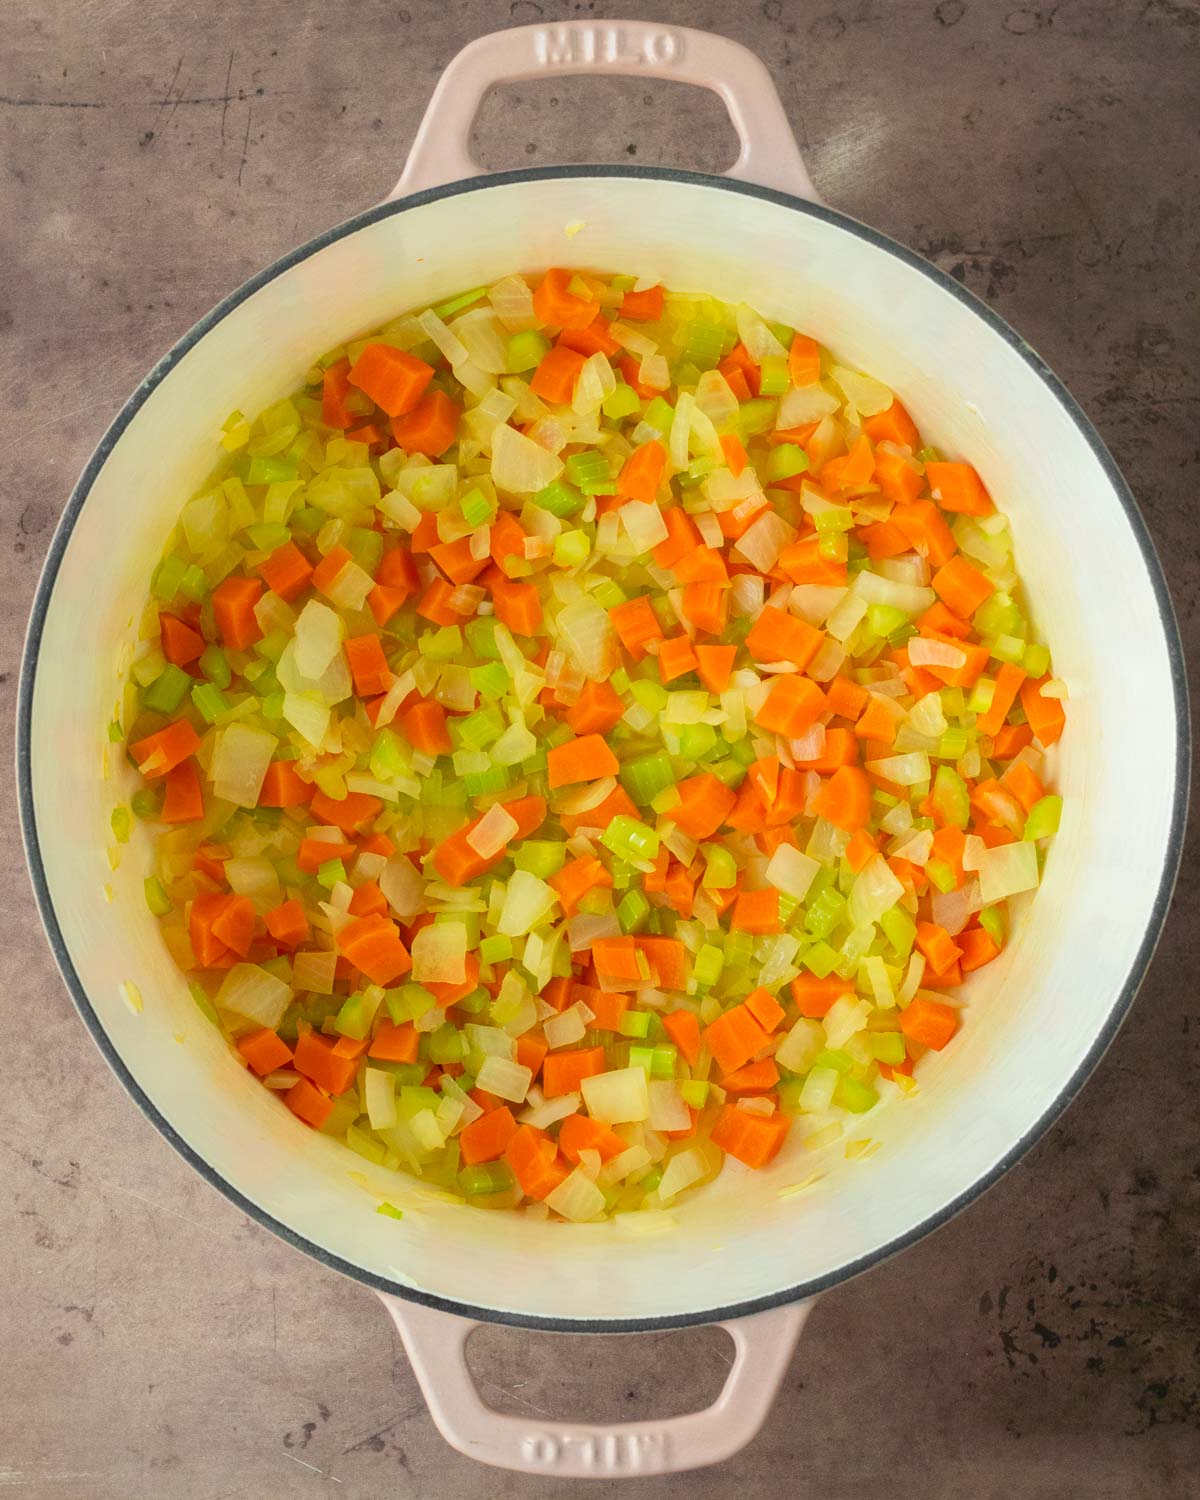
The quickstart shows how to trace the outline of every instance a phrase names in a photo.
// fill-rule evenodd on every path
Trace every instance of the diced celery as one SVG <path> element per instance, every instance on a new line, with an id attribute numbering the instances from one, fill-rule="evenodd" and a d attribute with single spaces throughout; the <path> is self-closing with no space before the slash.
<path id="1" fill-rule="evenodd" d="M 534 329 L 513 334 L 508 340 L 505 353 L 507 368 L 510 373 L 519 374 L 535 369 L 550 349 L 549 341 Z"/>
<path id="2" fill-rule="evenodd" d="M 562 479 L 558 479 L 533 495 L 531 503 L 561 519 L 573 516 L 583 509 L 587 502 L 585 494 Z"/>
<path id="3" fill-rule="evenodd" d="M 317 880 L 326 890 L 332 890 L 333 886 L 340 882 L 344 883 L 348 880 L 345 867 L 341 858 L 323 862 L 319 867 L 317 873 Z"/>
<path id="4" fill-rule="evenodd" d="M 758 397 L 740 404 L 736 422 L 743 435 L 750 437 L 757 436 L 770 431 L 776 424 L 778 409 L 778 403 L 774 398 Z"/>
<path id="5" fill-rule="evenodd" d="M 846 917 L 847 907 L 846 898 L 831 888 L 823 891 L 814 899 L 810 896 L 807 907 L 806 930 L 819 939 L 827 938 Z"/>
<path id="6" fill-rule="evenodd" d="M 1030 642 L 1026 645 L 1021 662 L 1023 669 L 1030 678 L 1040 678 L 1048 672 L 1051 659 L 1049 649 L 1044 644 L 1036 642 Z"/>
<path id="7" fill-rule="evenodd" d="M 837 951 L 824 941 L 818 941 L 810 946 L 801 956 L 801 963 L 819 978 L 825 978 L 832 972 L 839 962 L 840 956 Z"/>
<path id="8" fill-rule="evenodd" d="M 609 420 L 618 422 L 640 411 L 641 405 L 640 399 L 632 387 L 623 382 L 618 382 L 617 386 L 602 403 L 602 411 Z"/>
<path id="9" fill-rule="evenodd" d="M 174 713 L 180 706 L 190 690 L 193 680 L 182 668 L 173 664 L 168 665 L 142 693 L 142 702 L 147 709 L 166 714 Z"/>
<path id="10" fill-rule="evenodd" d="M 727 330 L 721 325 L 695 320 L 688 324 L 682 351 L 684 358 L 699 370 L 712 369 L 732 345 L 728 340 Z"/>
<path id="11" fill-rule="evenodd" d="M 463 642 L 462 632 L 457 625 L 442 627 L 434 632 L 422 634 L 418 640 L 418 650 L 431 660 L 448 661 L 458 660 L 462 652 Z"/>
<path id="12" fill-rule="evenodd" d="M 567 478 L 585 495 L 616 494 L 616 483 L 611 474 L 608 457 L 596 450 L 586 450 L 570 456 L 566 461 Z"/>
<path id="13" fill-rule="evenodd" d="M 496 620 L 493 616 L 471 619 L 465 627 L 467 642 L 475 656 L 487 661 L 499 661 L 500 652 L 495 639 Z"/>
<path id="14" fill-rule="evenodd" d="M 560 534 L 554 541 L 553 557 L 556 565 L 561 568 L 571 568 L 581 566 L 591 554 L 591 542 L 586 532 L 579 530 L 569 530 Z"/>
<path id="15" fill-rule="evenodd" d="M 207 723 L 212 724 L 229 712 L 230 706 L 223 693 L 212 682 L 195 685 L 191 691 L 191 699 L 195 707 Z"/>
<path id="16" fill-rule="evenodd" d="M 978 914 L 980 925 L 998 946 L 1003 947 L 1006 934 L 1006 920 L 1002 909 L 999 905 L 985 906 Z"/>
<path id="17" fill-rule="evenodd" d="M 509 768 L 502 766 L 493 766 L 484 771 L 464 775 L 463 782 L 467 795 L 471 797 L 476 797 L 505 790 L 511 783 Z"/>
<path id="18" fill-rule="evenodd" d="M 442 319 L 447 319 L 481 301 L 487 294 L 487 287 L 478 287 L 460 294 L 434 306 L 432 310 L 435 315 Z"/>
<path id="19" fill-rule="evenodd" d="M 601 836 L 600 842 L 618 857 L 632 863 L 652 861 L 657 857 L 659 846 L 659 835 L 644 823 L 620 813 L 611 820 Z"/>
<path id="20" fill-rule="evenodd" d="M 630 934 L 642 931 L 651 909 L 649 901 L 640 890 L 630 889 L 617 906 L 617 917 L 623 933 Z"/>
<path id="21" fill-rule="evenodd" d="M 901 958 L 906 959 L 912 948 L 916 935 L 916 925 L 906 911 L 901 906 L 895 906 L 882 914 L 879 923 L 889 943 Z"/>
<path id="22" fill-rule="evenodd" d="M 715 984 L 720 977 L 726 959 L 722 950 L 706 942 L 700 949 L 695 958 L 693 965 L 693 978 L 698 986 L 709 988 Z"/>
<path id="23" fill-rule="evenodd" d="M 495 505 L 477 488 L 473 488 L 460 498 L 460 507 L 464 519 L 473 526 L 480 526 L 489 521 L 495 513 Z"/>
<path id="24" fill-rule="evenodd" d="M 144 821 L 153 821 L 157 819 L 161 811 L 161 798 L 155 790 L 149 787 L 144 787 L 138 789 L 132 796 L 130 802 L 130 808 L 134 815 Z"/>
<path id="25" fill-rule="evenodd" d="M 457 1182 L 464 1194 L 469 1197 L 482 1197 L 495 1195 L 511 1191 L 515 1185 L 512 1171 L 505 1161 L 496 1161 L 465 1167 L 458 1173 Z"/>
<path id="26" fill-rule="evenodd" d="M 566 861 L 567 853 L 564 843 L 552 840 L 525 840 L 512 851 L 515 868 L 529 872 L 542 880 L 548 880 L 561 870 Z"/>
<path id="27" fill-rule="evenodd" d="M 691 1108 L 699 1110 L 704 1108 L 707 1102 L 710 1084 L 706 1081 L 702 1080 L 684 1080 L 679 1083 L 680 1094 L 686 1104 Z"/>
<path id="28" fill-rule="evenodd" d="M 632 1038 L 644 1038 L 648 1035 L 651 1015 L 644 1011 L 628 1010 L 620 1017 L 619 1028 L 621 1035 Z"/>
<path id="29" fill-rule="evenodd" d="M 902 1064 L 906 1057 L 905 1041 L 903 1036 L 899 1031 L 869 1032 L 868 1039 L 872 1054 L 876 1060 L 892 1066 Z"/>
<path id="30" fill-rule="evenodd" d="M 147 905 L 154 916 L 164 916 L 172 910 L 172 903 L 165 889 L 156 876 L 150 876 L 144 880 L 144 893 Z"/>
<path id="31" fill-rule="evenodd" d="M 765 396 L 778 396 L 787 391 L 790 381 L 787 357 L 774 355 L 764 357 L 760 366 L 760 395 Z"/>
<path id="32" fill-rule="evenodd" d="M 1046 795 L 1039 799 L 1030 810 L 1025 825 L 1023 836 L 1026 840 L 1034 841 L 1049 837 L 1057 833 L 1060 823 L 1062 808 L 1062 797 L 1057 795 Z"/>
<path id="33" fill-rule="evenodd" d="M 114 808 L 110 816 L 110 825 L 114 836 L 119 844 L 126 844 L 130 837 L 132 825 L 130 809 L 123 804 Z"/>
<path id="34" fill-rule="evenodd" d="M 940 860 L 930 859 L 925 866 L 926 874 L 937 889 L 944 894 L 955 889 L 958 882 L 954 871 L 949 864 Z"/>
<path id="35" fill-rule="evenodd" d="M 624 762 L 618 775 L 622 785 L 636 805 L 643 806 L 650 804 L 658 793 L 675 785 L 675 775 L 669 758 L 665 753 L 657 752 Z"/>
<path id="36" fill-rule="evenodd" d="M 941 764 L 936 771 L 931 792 L 931 801 L 943 823 L 958 828 L 966 828 L 970 817 L 970 798 L 965 782 L 953 768 Z"/>
<path id="37" fill-rule="evenodd" d="M 669 437 L 675 414 L 674 408 L 661 396 L 655 396 L 650 400 L 643 413 L 643 421 L 661 434 L 664 441 Z"/>
<path id="38" fill-rule="evenodd" d="M 809 466 L 808 456 L 803 449 L 796 445 L 784 442 L 772 448 L 767 457 L 765 468 L 765 476 L 768 482 L 789 478 L 808 470 Z"/>
<path id="39" fill-rule="evenodd" d="M 878 1093 L 873 1087 L 850 1076 L 843 1076 L 839 1080 L 834 1092 L 833 1101 L 835 1105 L 854 1113 L 865 1113 L 878 1101 Z"/>
<path id="40" fill-rule="evenodd" d="M 513 944 L 513 939 L 505 935 L 495 934 L 482 939 L 479 949 L 480 958 L 482 962 L 490 965 L 506 961 L 512 958 L 514 949 Z"/>
<path id="41" fill-rule="evenodd" d="M 372 529 L 357 527 L 353 527 L 347 530 L 343 540 L 343 545 L 362 569 L 373 577 L 378 567 L 383 554 L 384 542 L 382 534 Z"/>
<path id="42" fill-rule="evenodd" d="M 376 1211 L 377 1214 L 398 1220 L 403 1219 L 403 1212 L 393 1204 L 385 1200 L 378 1204 Z"/>
<path id="43" fill-rule="evenodd" d="M 227 657 L 221 648 L 209 644 L 200 657 L 198 664 L 205 677 L 219 689 L 225 689 L 229 687 L 232 675 Z"/>
<path id="44" fill-rule="evenodd" d="M 176 554 L 169 554 L 159 565 L 153 576 L 151 590 L 155 597 L 164 602 L 168 603 L 176 597 L 188 566 L 186 562 Z"/>

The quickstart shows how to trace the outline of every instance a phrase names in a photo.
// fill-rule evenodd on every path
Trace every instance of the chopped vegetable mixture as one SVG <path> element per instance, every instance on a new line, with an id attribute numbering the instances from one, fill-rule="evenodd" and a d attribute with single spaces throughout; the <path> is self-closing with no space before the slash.
<path id="1" fill-rule="evenodd" d="M 1043 784 L 1043 754 L 1064 728 L 1063 692 L 1021 606 L 1008 526 L 972 465 L 931 448 L 893 392 L 800 333 L 739 308 L 614 276 L 555 269 L 473 290 L 328 353 L 293 397 L 224 423 L 215 475 L 184 508 L 153 582 L 120 721 L 112 726 L 145 783 L 112 823 L 123 842 L 136 815 L 160 828 L 146 899 L 200 1007 L 296 1118 L 373 1161 L 484 1205 L 580 1221 L 666 1204 L 720 1172 L 725 1157 L 762 1169 L 785 1147 L 826 1145 L 884 1096 L 914 1091 L 913 1069 L 955 1037 L 968 976 L 1003 950 L 1010 897 L 1033 889 L 1062 804 Z"/>

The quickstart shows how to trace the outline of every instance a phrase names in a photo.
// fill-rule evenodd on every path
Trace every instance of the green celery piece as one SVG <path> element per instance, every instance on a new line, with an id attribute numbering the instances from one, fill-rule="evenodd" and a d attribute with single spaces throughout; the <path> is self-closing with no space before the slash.
<path id="1" fill-rule="evenodd" d="M 532 503 L 540 508 L 561 519 L 573 516 L 583 509 L 586 503 L 585 494 L 559 478 L 532 496 Z"/>
<path id="2" fill-rule="evenodd" d="M 113 808 L 110 818 L 110 825 L 114 836 L 119 844 L 124 844 L 128 842 L 131 834 L 132 820 L 130 809 L 123 805 Z"/>
<path id="3" fill-rule="evenodd" d="M 643 1011 L 628 1010 L 621 1016 L 619 1023 L 619 1030 L 621 1035 L 632 1038 L 646 1038 L 649 1032 L 650 1016 L 649 1012 Z"/>
<path id="4" fill-rule="evenodd" d="M 340 882 L 345 883 L 348 877 L 342 860 L 338 858 L 323 863 L 319 867 L 317 873 L 317 880 L 326 890 L 332 890 L 333 886 Z"/>
<path id="5" fill-rule="evenodd" d="M 1006 934 L 1006 924 L 1003 908 L 997 904 L 985 907 L 979 912 L 979 921 L 981 926 L 999 947 L 1003 947 Z"/>
<path id="6" fill-rule="evenodd" d="M 683 1080 L 679 1086 L 681 1095 L 685 1103 L 693 1109 L 703 1109 L 708 1100 L 709 1082 L 702 1080 Z"/>
<path id="7" fill-rule="evenodd" d="M 842 1049 L 827 1049 L 818 1054 L 811 1065 L 813 1068 L 832 1069 L 843 1076 L 850 1073 L 854 1065 L 851 1056 Z"/>
<path id="8" fill-rule="evenodd" d="M 565 844 L 559 841 L 527 839 L 516 846 L 512 853 L 515 868 L 532 874 L 545 881 L 560 871 L 566 862 L 567 852 Z"/>
<path id="9" fill-rule="evenodd" d="M 465 1167 L 458 1174 L 457 1183 L 467 1197 L 487 1197 L 511 1191 L 515 1184 L 511 1169 L 505 1161 L 496 1161 Z"/>
<path id="10" fill-rule="evenodd" d="M 478 488 L 473 488 L 460 498 L 460 506 L 464 519 L 473 526 L 480 526 L 490 521 L 496 508 Z"/>
<path id="11" fill-rule="evenodd" d="M 216 723 L 218 719 L 229 712 L 230 705 L 222 692 L 213 683 L 203 683 L 193 687 L 191 691 L 191 699 L 197 710 L 208 724 Z"/>
<path id="12" fill-rule="evenodd" d="M 733 344 L 727 342 L 728 337 L 727 330 L 721 325 L 695 320 L 688 325 L 682 352 L 684 358 L 700 370 L 712 369 Z"/>
<path id="13" fill-rule="evenodd" d="M 659 845 L 659 835 L 646 824 L 620 813 L 611 820 L 599 841 L 617 856 L 630 862 L 652 861 L 657 857 Z"/>
<path id="14" fill-rule="evenodd" d="M 1042 797 L 1031 808 L 1027 818 L 1023 835 L 1025 840 L 1034 841 L 1053 836 L 1059 829 L 1063 802 L 1061 796 L 1051 794 Z"/>
<path id="15" fill-rule="evenodd" d="M 209 590 L 207 579 L 202 569 L 196 564 L 192 564 L 187 568 L 180 585 L 180 592 L 193 603 L 202 603 L 208 598 Z"/>
<path id="16" fill-rule="evenodd" d="M 500 934 L 496 934 L 484 938 L 480 944 L 480 958 L 482 962 L 490 965 L 511 959 L 513 954 L 513 942 L 510 937 Z"/>
<path id="17" fill-rule="evenodd" d="M 701 848 L 705 858 L 705 869 L 701 878 L 701 884 L 707 890 L 729 890 L 736 884 L 738 871 L 736 861 L 732 853 L 721 844 L 704 844 Z"/>
<path id="18" fill-rule="evenodd" d="M 832 1103 L 853 1113 L 865 1113 L 878 1101 L 878 1093 L 873 1087 L 852 1077 L 844 1076 L 838 1080 Z"/>
<path id="19" fill-rule="evenodd" d="M 482 772 L 464 774 L 463 783 L 468 797 L 476 797 L 505 790 L 511 783 L 510 773 L 507 767 L 493 766 Z"/>
<path id="20" fill-rule="evenodd" d="M 819 941 L 810 946 L 801 956 L 801 962 L 819 978 L 826 978 L 835 968 L 839 960 L 839 954 L 827 942 Z"/>
<path id="21" fill-rule="evenodd" d="M 463 647 L 463 637 L 458 625 L 442 626 L 436 631 L 423 633 L 418 639 L 418 651 L 433 660 L 448 661 L 456 661 L 461 655 Z"/>
<path id="22" fill-rule="evenodd" d="M 641 400 L 631 386 L 621 380 L 602 404 L 602 411 L 609 420 L 619 422 L 630 416 L 639 413 L 641 409 Z"/>
<path id="23" fill-rule="evenodd" d="M 385 1002 L 390 1017 L 395 1025 L 399 1025 L 424 1015 L 437 1003 L 432 993 L 419 984 L 410 983 L 397 988 L 390 989 L 385 992 Z"/>
<path id="24" fill-rule="evenodd" d="M 486 699 L 500 699 L 511 690 L 511 678 L 506 668 L 500 662 L 489 662 L 482 666 L 471 668 L 469 673 L 471 684 L 480 695 Z"/>
<path id="25" fill-rule="evenodd" d="M 889 943 L 902 959 L 907 959 L 915 940 L 916 932 L 915 924 L 905 910 L 897 905 L 883 913 L 879 923 Z"/>
<path id="26" fill-rule="evenodd" d="M 675 785 L 675 775 L 669 757 L 661 751 L 624 762 L 618 776 L 624 789 L 634 803 L 640 807 L 649 805 L 660 792 Z"/>
<path id="27" fill-rule="evenodd" d="M 957 885 L 957 879 L 954 871 L 949 864 L 943 861 L 932 859 L 926 863 L 925 870 L 928 877 L 939 891 L 945 894 L 955 889 Z"/>
<path id="28" fill-rule="evenodd" d="M 368 528 L 353 527 L 348 530 L 343 539 L 343 545 L 362 569 L 373 577 L 382 558 L 384 547 L 384 539 L 380 533 Z"/>
<path id="29" fill-rule="evenodd" d="M 961 829 L 967 826 L 970 816 L 970 800 L 966 785 L 961 776 L 950 766 L 939 765 L 936 772 L 931 793 L 931 800 L 939 816 L 944 823 Z"/>
<path id="30" fill-rule="evenodd" d="M 510 373 L 521 374 L 536 368 L 550 349 L 549 341 L 533 329 L 512 335 L 508 340 L 505 352 L 506 363 Z"/>
<path id="31" fill-rule="evenodd" d="M 198 664 L 205 677 L 219 689 L 228 689 L 232 676 L 228 660 L 223 649 L 209 644 L 200 657 Z"/>
<path id="32" fill-rule="evenodd" d="M 163 671 L 141 694 L 144 708 L 166 714 L 174 713 L 180 706 L 191 688 L 193 679 L 180 667 L 173 664 L 167 664 Z"/>
<path id="33" fill-rule="evenodd" d="M 383 1165 L 387 1156 L 387 1148 L 374 1135 L 352 1123 L 346 1129 L 346 1144 L 360 1156 L 376 1165 Z"/>
<path id="34" fill-rule="evenodd" d="M 563 568 L 571 568 L 580 566 L 586 561 L 591 551 L 591 540 L 584 530 L 570 530 L 560 534 L 554 541 L 553 558 L 556 566 Z"/>
<path id="35" fill-rule="evenodd" d="M 210 998 L 200 985 L 194 981 L 190 981 L 188 986 L 190 994 L 197 1006 L 209 1021 L 216 1026 L 220 1026 L 219 1016 Z"/>
<path id="36" fill-rule="evenodd" d="M 906 1057 L 906 1049 L 903 1035 L 899 1031 L 871 1032 L 868 1037 L 872 1053 L 876 1060 L 892 1066 L 902 1064 Z"/>
<path id="37" fill-rule="evenodd" d="M 406 745 L 391 728 L 386 726 L 377 733 L 369 758 L 368 769 L 375 779 L 386 782 L 407 771 L 410 763 Z"/>
<path id="38" fill-rule="evenodd" d="M 994 637 L 1002 634 L 1021 635 L 1024 622 L 1021 612 L 1011 595 L 1002 591 L 996 591 L 979 606 L 972 617 L 972 622 L 982 637 Z"/>
<path id="39" fill-rule="evenodd" d="M 790 384 L 787 356 L 765 356 L 760 365 L 760 395 L 765 396 L 780 396 L 786 392 Z"/>
<path id="40" fill-rule="evenodd" d="M 123 742 L 125 737 L 121 724 L 116 720 L 112 720 L 107 727 L 107 738 L 109 743 L 119 744 Z"/>
<path id="41" fill-rule="evenodd" d="M 153 821 L 157 820 L 161 811 L 161 799 L 154 789 L 147 787 L 143 787 L 134 792 L 130 801 L 130 808 L 134 815 L 143 821 Z"/>
<path id="42" fill-rule="evenodd" d="M 485 661 L 498 661 L 501 655 L 495 640 L 496 619 L 492 616 L 471 619 L 465 627 L 468 645 L 475 656 Z"/>
<path id="43" fill-rule="evenodd" d="M 697 984 L 703 987 L 710 987 L 716 983 L 724 967 L 725 957 L 721 949 L 707 943 L 701 947 L 694 960 L 692 975 Z"/>
<path id="44" fill-rule="evenodd" d="M 160 563 L 153 576 L 151 588 L 154 597 L 165 603 L 171 602 L 178 593 L 188 566 L 177 554 L 170 554 Z"/>
<path id="45" fill-rule="evenodd" d="M 778 402 L 772 398 L 759 397 L 740 404 L 737 416 L 737 424 L 744 436 L 758 436 L 770 431 L 776 424 Z"/>
<path id="46" fill-rule="evenodd" d="M 1036 642 L 1028 642 L 1025 648 L 1021 664 L 1024 670 L 1029 677 L 1036 679 L 1045 675 L 1049 670 L 1051 659 L 1049 649 L 1044 644 Z"/>
<path id="47" fill-rule="evenodd" d="M 642 931 L 651 910 L 649 901 L 641 890 L 630 889 L 617 906 L 617 917 L 623 933 L 630 934 Z"/>
<path id="48" fill-rule="evenodd" d="M 451 1064 L 463 1061 L 466 1054 L 466 1038 L 453 1023 L 446 1023 L 428 1036 L 429 1060 L 436 1064 Z"/>
<path id="49" fill-rule="evenodd" d="M 249 485 L 268 484 L 293 480 L 299 477 L 297 464 L 286 459 L 265 456 L 248 458 L 235 467 L 235 473 Z"/>
<path id="50" fill-rule="evenodd" d="M 678 736 L 679 753 L 682 758 L 691 761 L 702 761 L 717 748 L 718 740 L 716 733 L 711 725 L 703 724 L 681 725 Z"/>
<path id="51" fill-rule="evenodd" d="M 768 483 L 792 477 L 809 469 L 809 460 L 804 450 L 797 445 L 785 443 L 776 446 L 770 450 L 766 460 L 765 475 Z"/>
<path id="52" fill-rule="evenodd" d="M 482 749 L 491 744 L 503 733 L 506 726 L 502 714 L 494 706 L 485 706 L 468 715 L 452 720 L 453 737 L 462 748 Z"/>
<path id="53" fill-rule="evenodd" d="M 256 549 L 266 552 L 273 552 L 291 539 L 290 529 L 280 524 L 269 523 L 257 523 L 245 528 L 246 535 Z"/>
<path id="54" fill-rule="evenodd" d="M 403 1212 L 393 1204 L 385 1200 L 377 1206 L 376 1213 L 397 1220 L 403 1219 Z"/>
<path id="55" fill-rule="evenodd" d="M 845 918 L 847 904 L 845 898 L 834 889 L 826 889 L 815 900 L 809 899 L 807 909 L 806 928 L 815 938 L 826 939 Z"/>
<path id="56" fill-rule="evenodd" d="M 469 308 L 486 297 L 487 293 L 487 287 L 478 287 L 459 294 L 443 302 L 436 305 L 431 309 L 438 318 L 446 319 Z"/>

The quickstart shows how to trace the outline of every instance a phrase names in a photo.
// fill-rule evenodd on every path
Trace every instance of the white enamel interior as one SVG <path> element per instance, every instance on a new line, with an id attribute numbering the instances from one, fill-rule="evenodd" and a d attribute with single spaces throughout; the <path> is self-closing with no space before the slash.
<path id="1" fill-rule="evenodd" d="M 1134 964 L 1160 883 L 1175 789 L 1175 706 L 1166 641 L 1150 576 L 1111 481 L 1072 418 L 1020 355 L 978 315 L 920 271 L 841 225 L 713 184 L 597 177 L 493 183 L 384 217 L 311 254 L 236 306 L 197 342 L 139 408 L 97 476 L 67 545 L 46 618 L 33 698 L 32 749 L 36 828 L 51 898 L 73 966 L 113 1046 L 155 1109 L 213 1170 L 276 1221 L 355 1268 L 465 1305 L 531 1317 L 592 1320 L 695 1316 L 819 1281 L 895 1242 L 972 1188 L 1037 1124 L 1097 1042 Z M 826 1176 L 801 1194 L 779 1192 L 812 1176 L 815 1162 L 796 1144 L 761 1174 L 730 1165 L 716 1185 L 676 1211 L 674 1230 L 648 1235 L 630 1227 L 548 1225 L 426 1201 L 408 1179 L 378 1180 L 380 1193 L 406 1208 L 402 1223 L 384 1218 L 352 1175 L 370 1171 L 357 1156 L 304 1128 L 237 1066 L 190 1000 L 141 897 L 149 847 L 135 841 L 115 875 L 107 869 L 108 816 L 122 782 L 102 780 L 99 741 L 115 704 L 118 660 L 170 523 L 214 459 L 214 434 L 231 408 L 253 411 L 296 387 L 314 354 L 401 311 L 512 271 L 567 261 L 656 277 L 676 289 L 702 289 L 798 325 L 894 387 L 938 447 L 973 460 L 1015 527 L 1020 568 L 1072 702 L 1059 760 L 1067 810 L 1039 899 L 1019 915 L 1017 942 L 971 986 L 967 1025 L 950 1050 L 924 1063 L 920 1096 L 878 1109 L 857 1131 L 882 1143 L 868 1160 L 845 1161 L 840 1147 L 819 1165 Z M 135 1017 L 118 993 L 124 979 L 140 986 L 146 1009 Z"/>

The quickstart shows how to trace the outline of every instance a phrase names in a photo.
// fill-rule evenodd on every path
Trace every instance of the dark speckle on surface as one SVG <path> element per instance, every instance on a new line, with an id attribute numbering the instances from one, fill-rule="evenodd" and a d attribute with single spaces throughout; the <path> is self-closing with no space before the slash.
<path id="1" fill-rule="evenodd" d="M 578 0 L 358 0 L 100 3 L 12 0 L 0 50 L 0 402 L 6 547 L 0 548 L 0 711 L 11 731 L 13 671 L 39 567 L 76 473 L 140 376 L 197 318 L 259 267 L 390 191 L 440 71 L 463 43 L 495 26 L 603 13 L 714 27 L 758 50 L 772 69 L 819 192 L 829 203 L 915 247 L 1006 316 L 1071 386 L 1126 472 L 1159 548 L 1193 660 L 1200 635 L 1200 377 L 1200 185 L 1194 169 L 1200 11 L 1193 0 L 751 0 L 628 0 L 608 8 Z M 6 779 L 0 832 L 5 868 L 4 1090 L 0 1090 L 0 1480 L 17 1495 L 115 1500 L 294 1500 L 297 1494 L 422 1500 L 569 1500 L 585 1489 L 478 1467 L 439 1439 L 387 1318 L 370 1292 L 314 1265 L 251 1223 L 189 1170 L 130 1104 L 75 1017 L 39 931 L 22 867 L 12 788 Z M 1194 919 L 1200 869 L 1191 850 L 1159 953 L 1129 1021 L 1068 1116 L 979 1202 L 922 1244 L 823 1298 L 810 1319 L 773 1414 L 751 1448 L 713 1471 L 596 1488 L 625 1500 L 821 1495 L 821 1500 L 1196 1500 L 1200 1467 L 1200 931 Z M 475 151 L 486 169 L 594 159 L 717 170 L 734 161 L 738 141 L 716 97 L 665 81 L 552 78 L 493 92 L 476 120 Z M 468 1352 L 486 1399 L 509 1412 L 606 1420 L 692 1409 L 713 1398 L 728 1371 L 729 1340 L 716 1330 L 588 1342 L 489 1327 Z"/>

